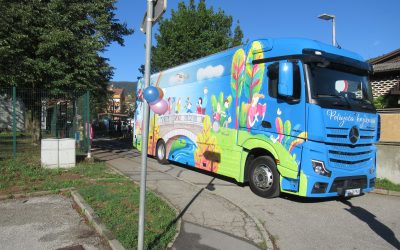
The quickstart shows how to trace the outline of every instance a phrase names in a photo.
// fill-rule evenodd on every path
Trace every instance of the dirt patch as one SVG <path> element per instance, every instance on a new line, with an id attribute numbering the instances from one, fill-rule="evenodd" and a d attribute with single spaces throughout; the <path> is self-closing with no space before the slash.
<path id="1" fill-rule="evenodd" d="M 17 193 L 21 193 L 24 190 L 23 187 L 15 186 L 13 186 L 8 188 L 4 190 L 2 190 L 0 191 L 0 195 L 5 195 Z"/>
<path id="2" fill-rule="evenodd" d="M 62 173 L 62 174 L 56 177 L 56 180 L 64 181 L 65 180 L 75 180 L 84 178 L 84 176 L 78 174 L 70 173 Z"/>

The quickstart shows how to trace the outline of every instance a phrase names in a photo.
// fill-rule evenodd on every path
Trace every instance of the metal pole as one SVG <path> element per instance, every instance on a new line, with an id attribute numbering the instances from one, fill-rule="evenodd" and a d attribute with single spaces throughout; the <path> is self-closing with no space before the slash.
<path id="1" fill-rule="evenodd" d="M 335 17 L 333 17 L 332 20 L 332 42 L 333 46 L 336 46 L 336 26 Z"/>
<path id="2" fill-rule="evenodd" d="M 141 170 L 140 193 L 139 221 L 138 238 L 138 250 L 144 250 L 144 235 L 145 213 L 145 202 L 146 186 L 147 164 L 148 137 L 149 121 L 150 112 L 149 111 L 149 106 L 147 102 L 143 102 L 144 108 L 144 122 L 142 134 Z M 151 48 L 152 29 L 153 9 L 153 0 L 147 0 L 147 13 L 146 40 L 146 47 L 145 70 L 145 81 L 143 89 L 147 88 L 150 84 L 150 70 Z"/>
<path id="3" fill-rule="evenodd" d="M 15 161 L 16 157 L 16 86 L 13 86 L 12 92 L 12 96 L 13 102 L 12 101 L 13 107 L 13 158 Z"/>
<path id="4" fill-rule="evenodd" d="M 91 157 L 91 128 L 90 111 L 90 93 L 91 92 L 87 91 L 86 96 L 86 100 L 87 124 L 87 143 L 88 147 L 87 158 L 90 159 Z"/>

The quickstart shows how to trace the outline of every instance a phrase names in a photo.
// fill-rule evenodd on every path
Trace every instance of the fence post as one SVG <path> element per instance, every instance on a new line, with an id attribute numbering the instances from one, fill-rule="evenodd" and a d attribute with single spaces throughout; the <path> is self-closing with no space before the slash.
<path id="1" fill-rule="evenodd" d="M 13 114 L 13 158 L 15 161 L 16 157 L 16 86 L 13 86 L 12 92 L 12 96 Z"/>
<path id="2" fill-rule="evenodd" d="M 87 154 L 87 158 L 91 159 L 91 128 L 90 111 L 90 93 L 91 92 L 87 91 L 86 96 L 86 108 L 87 126 L 87 147 L 88 151 Z"/>

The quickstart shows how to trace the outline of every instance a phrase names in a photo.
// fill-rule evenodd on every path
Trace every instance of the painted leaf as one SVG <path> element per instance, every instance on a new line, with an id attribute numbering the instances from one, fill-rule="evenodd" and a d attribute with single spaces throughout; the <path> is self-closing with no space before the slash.
<path id="1" fill-rule="evenodd" d="M 224 100 L 224 96 L 223 92 L 220 92 L 219 99 L 220 100 L 218 100 L 221 106 L 223 106 Z"/>
<path id="2" fill-rule="evenodd" d="M 290 137 L 291 133 L 291 124 L 290 120 L 286 120 L 284 124 L 284 133 L 286 136 L 285 140 L 284 141 L 284 147 L 287 147 L 288 141 L 290 140 L 291 136 Z"/>
<path id="3" fill-rule="evenodd" d="M 242 78 L 245 65 L 245 53 L 243 49 L 238 49 L 235 53 L 232 60 L 231 71 L 231 87 L 232 93 L 236 98 L 236 96 L 240 96 L 240 94 L 242 87 L 242 83 L 241 78 Z"/>
<path id="4" fill-rule="evenodd" d="M 227 98 L 229 105 L 228 103 L 228 108 L 231 106 L 232 102 L 232 97 L 230 94 Z"/>
<path id="5" fill-rule="evenodd" d="M 248 99 L 249 104 L 251 102 L 252 96 L 260 91 L 262 84 L 265 67 L 265 64 L 252 64 L 253 60 L 261 59 L 264 57 L 264 53 L 262 51 L 262 45 L 258 40 L 252 43 L 247 56 L 246 61 L 245 79 L 244 86 L 245 95 Z"/>
<path id="6" fill-rule="evenodd" d="M 212 95 L 211 98 L 211 103 L 213 111 L 216 111 L 217 107 L 217 100 L 215 95 Z"/>
<path id="7" fill-rule="evenodd" d="M 294 147 L 304 142 L 305 139 L 307 139 L 307 133 L 305 132 L 303 132 L 299 134 L 297 139 L 293 140 L 291 144 L 290 143 L 289 152 L 291 152 Z"/>

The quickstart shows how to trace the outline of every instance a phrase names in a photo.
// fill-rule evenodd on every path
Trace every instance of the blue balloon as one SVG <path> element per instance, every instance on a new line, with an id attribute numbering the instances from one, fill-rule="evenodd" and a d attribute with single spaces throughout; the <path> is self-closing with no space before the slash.
<path id="1" fill-rule="evenodd" d="M 152 103 L 156 102 L 159 98 L 159 93 L 157 88 L 153 86 L 150 86 L 146 88 L 143 93 L 143 96 L 146 101 L 151 104 Z"/>

